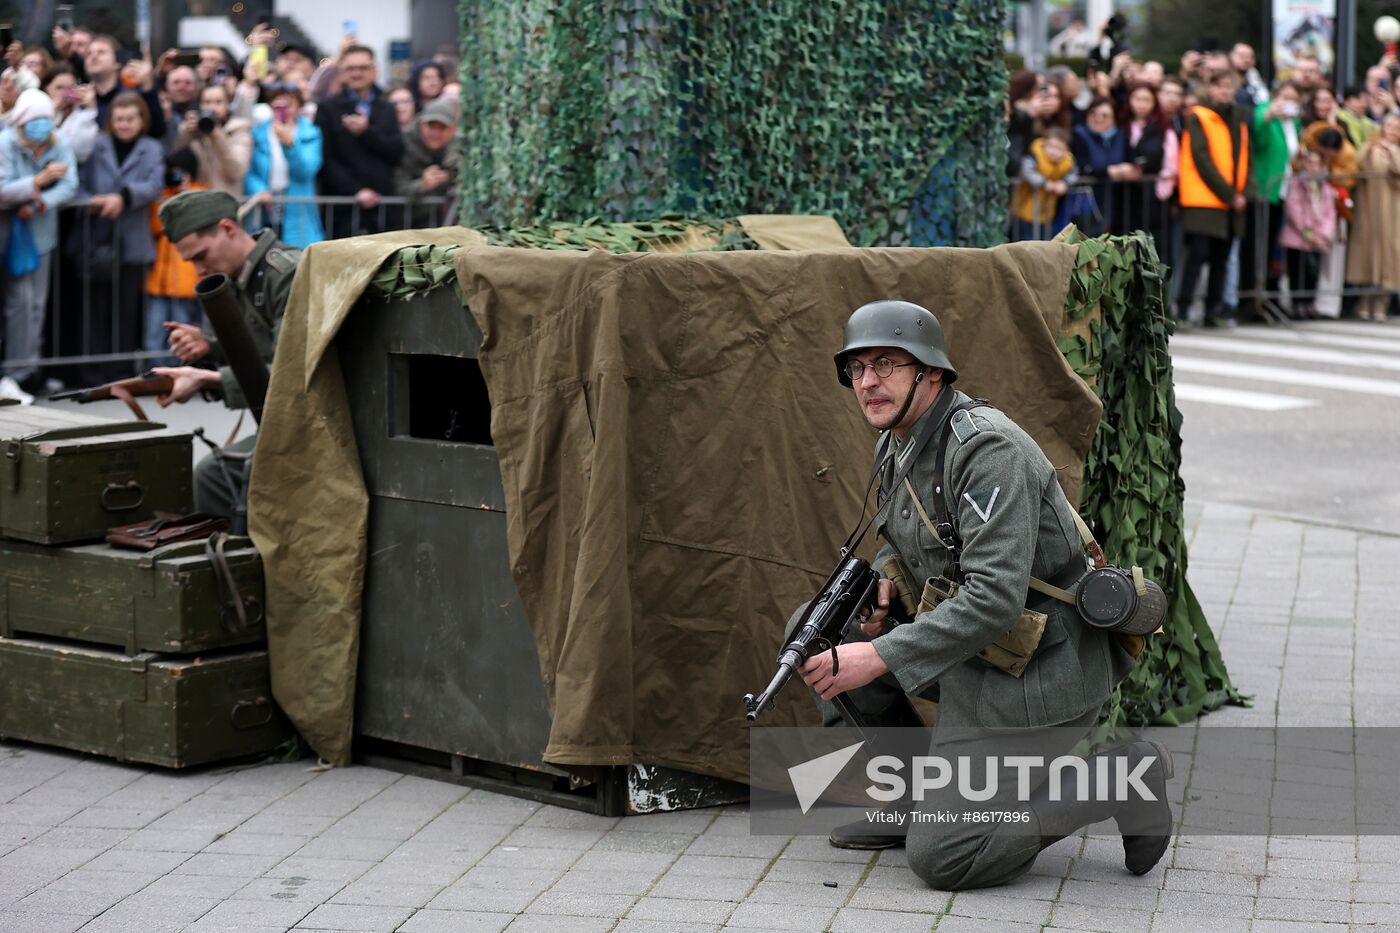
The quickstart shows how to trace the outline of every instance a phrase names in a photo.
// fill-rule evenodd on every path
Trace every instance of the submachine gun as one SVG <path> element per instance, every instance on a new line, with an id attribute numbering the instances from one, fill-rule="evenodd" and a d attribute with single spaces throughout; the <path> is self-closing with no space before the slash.
<path id="1" fill-rule="evenodd" d="M 875 602 L 881 576 L 864 560 L 853 555 L 859 543 L 893 498 L 887 497 L 868 521 L 861 521 L 842 546 L 838 565 L 806 610 L 778 656 L 776 673 L 766 688 L 756 697 L 752 694 L 745 694 L 746 719 L 753 721 L 767 709 L 771 709 L 776 695 L 807 660 L 838 645 L 851 622 L 857 622 Z M 945 387 L 901 468 L 888 487 L 895 490 L 909 473 L 923 448 L 942 427 L 950 413 L 954 393 Z M 833 700 L 847 722 L 864 731 L 867 720 L 842 693 Z M 893 452 L 878 457 L 866 490 L 866 499 Z M 894 625 L 909 621 L 901 612 L 898 599 L 890 603 L 887 624 Z M 908 716 L 917 719 L 911 705 Z"/>
<path id="2" fill-rule="evenodd" d="M 851 554 L 843 547 L 841 561 L 807 608 L 790 638 L 779 652 L 777 673 L 757 697 L 752 694 L 745 694 L 746 718 L 753 722 L 764 711 L 773 707 L 773 699 L 780 692 L 800 666 L 812 657 L 832 649 L 840 643 L 848 626 L 859 619 L 866 609 L 874 604 L 881 576 L 864 560 Z M 861 723 L 861 717 L 843 693 L 833 700 L 850 723 Z M 905 620 L 896 618 L 893 603 L 889 623 L 894 624 Z"/>

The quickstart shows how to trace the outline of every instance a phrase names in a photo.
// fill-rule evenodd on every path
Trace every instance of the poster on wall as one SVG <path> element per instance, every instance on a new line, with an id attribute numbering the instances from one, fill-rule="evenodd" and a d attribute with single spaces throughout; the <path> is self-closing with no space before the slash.
<path id="1" fill-rule="evenodd" d="M 1273 63 L 1276 76 L 1285 79 L 1291 78 L 1297 58 L 1311 55 L 1318 60 L 1324 74 L 1333 74 L 1335 67 L 1336 0 L 1272 0 L 1273 42 Z"/>

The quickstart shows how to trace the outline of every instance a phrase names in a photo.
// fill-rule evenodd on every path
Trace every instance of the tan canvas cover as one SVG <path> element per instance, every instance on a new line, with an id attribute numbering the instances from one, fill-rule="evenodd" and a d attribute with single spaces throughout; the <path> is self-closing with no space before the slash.
<path id="1" fill-rule="evenodd" d="M 897 297 L 924 303 L 940 317 L 965 391 L 988 396 L 1026 428 L 1048 453 L 1073 499 L 1101 407 L 1064 361 L 1049 326 L 1063 307 L 1075 250 L 1061 243 L 1027 243 L 992 249 L 834 249 L 795 253 L 730 252 L 681 255 L 548 253 L 479 247 L 457 251 L 458 282 L 485 336 L 480 360 L 492 401 L 492 434 L 502 461 L 512 570 L 539 647 L 543 677 L 555 714 L 546 760 L 563 766 L 651 762 L 743 781 L 748 767 L 741 696 L 767 683 L 784 620 L 833 567 L 838 546 L 857 516 L 875 438 L 836 379 L 832 358 L 850 310 L 871 299 Z M 807 719 L 811 705 L 799 683 L 786 694 L 771 723 Z"/>
<path id="2" fill-rule="evenodd" d="M 268 641 L 274 697 L 319 755 L 336 764 L 349 764 L 368 506 L 339 359 L 327 351 L 344 319 L 384 260 L 405 246 L 485 243 L 481 234 L 460 228 L 400 232 L 315 244 L 306 251 L 295 279 L 282 327 L 259 431 L 249 495 L 249 531 L 265 563 Z"/>
<path id="3" fill-rule="evenodd" d="M 340 364 L 330 349 L 342 323 L 386 260 L 406 247 L 484 245 L 486 237 L 461 227 L 391 233 L 319 243 L 307 250 L 298 271 L 283 324 L 258 440 L 257 463 L 250 489 L 250 532 L 266 562 L 268 632 L 274 694 L 292 721 L 320 756 L 340 766 L 350 762 L 368 506 Z M 832 236 L 830 218 L 783 218 L 790 236 Z M 694 227 L 671 250 L 712 249 L 720 244 L 716 234 L 705 239 Z"/>
<path id="4" fill-rule="evenodd" d="M 746 746 L 738 698 L 767 675 L 783 616 L 820 581 L 851 518 L 868 463 L 870 435 L 834 378 L 830 356 L 849 308 L 870 297 L 899 294 L 929 303 L 943 319 L 967 389 L 990 394 L 1031 429 L 1074 487 L 1097 417 L 1097 403 L 1057 354 L 1045 324 L 1063 304 L 1073 249 L 1033 243 L 994 251 L 842 250 L 791 256 L 733 253 L 686 256 L 575 254 L 482 248 L 459 251 L 458 271 L 488 341 L 483 355 L 510 512 L 511 561 L 540 649 L 542 673 L 557 715 L 547 759 L 560 764 L 649 761 L 742 780 Z M 319 244 L 309 250 L 294 287 L 261 428 L 250 502 L 251 532 L 266 561 L 269 635 L 276 697 L 318 753 L 336 764 L 349 763 L 368 506 L 333 337 L 378 267 L 403 246 L 482 243 L 472 230 L 419 231 Z M 795 688 L 775 721 L 795 721 L 809 706 Z"/>
<path id="5" fill-rule="evenodd" d="M 800 250 L 842 247 L 851 245 L 834 218 L 826 216 L 790 215 L 741 215 L 738 220 L 745 233 L 765 250 Z"/>

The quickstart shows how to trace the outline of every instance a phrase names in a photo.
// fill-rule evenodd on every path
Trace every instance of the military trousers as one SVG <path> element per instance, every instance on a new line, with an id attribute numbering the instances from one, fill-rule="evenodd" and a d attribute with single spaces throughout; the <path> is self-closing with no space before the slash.
<path id="1" fill-rule="evenodd" d="M 196 511 L 225 516 L 234 521 L 236 533 L 246 533 L 246 517 L 247 487 L 251 463 L 251 459 L 220 458 L 212 452 L 196 465 L 194 479 L 194 495 Z M 251 455 L 256 442 L 256 434 L 236 441 L 224 448 L 224 452 L 237 455 Z M 238 527 L 238 518 L 243 518 L 242 527 Z"/>
<path id="2" fill-rule="evenodd" d="M 1018 800 L 1018 769 L 1001 764 L 995 768 L 996 793 L 989 799 L 971 805 L 964 800 L 955 783 L 903 804 L 911 809 L 906 839 L 906 859 L 913 873 L 930 886 L 942 890 L 956 891 L 1003 885 L 1029 871 L 1041 849 L 1041 837 L 1034 816 L 1023 822 L 977 822 L 960 819 L 965 810 L 986 814 L 1026 811 L 1028 805 Z M 1037 755 L 1045 761 L 1070 753 L 1097 723 L 1098 709 L 1092 709 L 1074 720 L 1052 727 L 976 734 L 975 727 L 941 728 L 936 725 L 930 732 L 928 755 L 955 761 L 962 756 L 978 764 L 974 788 L 986 787 L 992 778 L 980 766 L 990 754 L 1004 760 L 1007 755 Z M 869 727 L 908 727 L 908 699 L 893 674 L 887 674 L 844 695 Z M 839 706 L 812 693 L 826 726 L 847 725 Z M 1030 769 L 1029 786 L 1033 791 L 1047 781 L 1048 767 Z M 854 626 L 842 641 L 846 643 L 871 640 Z M 939 700 L 938 685 L 921 693 L 925 699 Z M 938 818 L 948 812 L 960 815 L 955 823 Z M 800 611 L 788 622 L 789 637 Z"/>

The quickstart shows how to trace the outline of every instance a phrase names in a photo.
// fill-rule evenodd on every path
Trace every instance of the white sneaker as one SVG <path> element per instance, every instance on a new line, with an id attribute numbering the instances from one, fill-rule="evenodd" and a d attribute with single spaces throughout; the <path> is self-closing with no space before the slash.
<path id="1" fill-rule="evenodd" d="M 2 376 L 0 380 L 0 398 L 6 398 L 20 401 L 20 405 L 31 405 L 34 401 L 34 396 L 22 390 L 16 381 L 11 376 Z"/>

